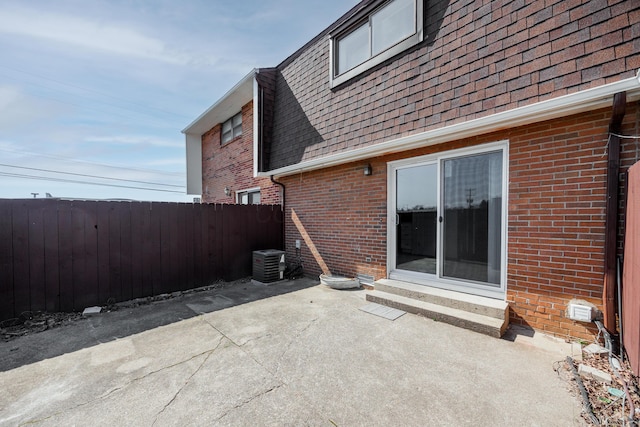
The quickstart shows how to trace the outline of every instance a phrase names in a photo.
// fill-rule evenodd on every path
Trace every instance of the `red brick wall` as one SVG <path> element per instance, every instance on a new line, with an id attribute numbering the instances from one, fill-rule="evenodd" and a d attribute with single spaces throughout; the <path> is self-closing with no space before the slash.
<path id="1" fill-rule="evenodd" d="M 261 204 L 280 204 L 280 188 L 272 183 L 269 178 L 253 178 L 253 101 L 242 107 L 242 135 L 223 145 L 220 144 L 221 138 L 221 123 L 215 126 L 202 136 L 202 150 L 203 160 L 202 171 L 203 186 L 202 202 L 207 203 L 235 203 L 235 191 L 252 188 L 261 187 Z M 227 197 L 224 192 L 225 186 L 233 192 Z"/>
<path id="2" fill-rule="evenodd" d="M 602 308 L 606 171 L 607 164 L 606 149 L 610 109 L 596 111 L 473 138 L 287 177 L 282 179 L 287 187 L 286 206 L 286 240 L 289 259 L 294 255 L 294 241 L 302 237 L 290 217 L 293 210 L 332 272 L 352 276 L 360 273 L 373 275 L 377 279 L 386 276 L 387 162 L 436 152 L 501 140 L 509 140 L 508 268 L 507 299 L 511 307 L 511 323 L 519 323 L 563 337 L 593 338 L 594 330 L 567 318 L 565 312 L 568 301 L 575 297 L 591 302 Z M 639 134 L 640 108 L 636 103 L 628 105 L 624 123 L 624 133 L 634 135 Z M 623 167 L 628 167 L 636 161 L 640 152 L 636 140 L 622 140 Z M 321 269 L 302 240 L 302 256 L 307 274 L 319 274 Z M 364 176 L 362 168 L 369 162 L 373 168 L 373 176 Z"/>
<path id="3" fill-rule="evenodd" d="M 634 76 L 640 65 L 640 2 L 636 0 L 563 0 L 529 1 L 451 0 L 433 41 L 424 43 L 333 90 L 329 86 L 329 38 L 325 34 L 279 67 L 281 74 L 278 79 L 276 110 L 270 168 L 275 169 L 293 163 L 372 144 L 488 115 Z M 317 133 L 299 151 L 291 150 L 305 142 L 295 130 L 302 124 Z"/>

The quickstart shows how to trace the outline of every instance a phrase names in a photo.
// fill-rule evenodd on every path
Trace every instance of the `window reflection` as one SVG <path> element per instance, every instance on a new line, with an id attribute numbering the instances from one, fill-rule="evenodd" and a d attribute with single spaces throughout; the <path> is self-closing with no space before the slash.
<path id="1" fill-rule="evenodd" d="M 496 284 L 500 283 L 502 188 L 502 156 L 500 152 L 443 160 L 443 219 L 443 276 L 474 281 Z"/>

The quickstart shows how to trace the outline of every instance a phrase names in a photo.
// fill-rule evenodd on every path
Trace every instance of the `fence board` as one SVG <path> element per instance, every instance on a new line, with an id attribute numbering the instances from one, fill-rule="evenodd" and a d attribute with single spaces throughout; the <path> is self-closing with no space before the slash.
<path id="1" fill-rule="evenodd" d="M 121 222 L 120 202 L 114 202 L 110 205 L 109 214 L 109 280 L 108 301 L 123 301 L 123 294 L 121 288 L 121 268 L 120 245 L 120 220 Z"/>
<path id="2" fill-rule="evenodd" d="M 143 245 L 142 234 L 142 230 L 144 219 L 144 211 L 147 204 L 140 202 L 133 202 L 130 204 L 131 248 L 131 262 L 132 266 L 131 273 L 131 290 L 132 298 L 139 298 L 144 296 L 144 290 L 142 262 Z"/>
<path id="3" fill-rule="evenodd" d="M 136 270 L 140 272 L 139 283 L 139 297 L 153 294 L 151 263 L 151 235 L 150 237 L 151 230 L 150 211 L 151 203 L 144 203 L 140 205 L 140 209 L 138 219 L 139 222 L 137 226 L 140 231 L 139 242 L 140 248 Z"/>
<path id="4" fill-rule="evenodd" d="M 163 203 L 158 205 L 160 220 L 160 268 L 162 273 L 160 279 L 158 293 L 165 293 L 170 292 L 170 284 L 173 280 L 172 275 L 171 250 L 170 239 L 173 234 L 168 203 Z"/>
<path id="5" fill-rule="evenodd" d="M 222 249 L 220 251 L 220 256 L 219 260 L 222 265 L 230 265 L 231 261 L 231 258 L 227 256 L 227 252 L 235 251 L 235 246 L 233 240 L 234 227 L 229 221 L 229 217 L 232 217 L 231 212 L 231 206 L 222 205 L 221 208 L 221 214 L 222 222 L 221 226 L 223 238 L 222 245 L 223 248 L 227 249 L 226 251 Z M 234 279 L 227 274 L 223 274 L 223 279 L 228 281 Z"/>
<path id="6" fill-rule="evenodd" d="M 231 241 L 235 244 L 229 252 L 237 254 L 232 259 L 232 268 L 233 280 L 250 275 L 251 271 L 250 269 L 252 262 L 252 249 L 247 238 L 247 227 L 249 215 L 251 213 L 256 214 L 250 210 L 257 209 L 257 206 L 250 206 L 246 209 L 239 205 L 233 205 L 233 219 L 229 218 L 235 231 Z M 242 220 L 238 221 L 234 218 L 239 218 Z"/>
<path id="7" fill-rule="evenodd" d="M 28 257 L 29 267 L 29 286 L 30 302 L 31 306 L 44 307 L 46 303 L 45 292 L 45 262 L 44 239 L 44 228 L 43 213 L 44 205 L 42 200 L 36 200 L 28 210 L 28 243 L 29 253 Z"/>
<path id="8" fill-rule="evenodd" d="M 0 320 L 18 316 L 21 312 L 45 310 L 81 310 L 88 306 L 121 301 L 134 297 L 155 295 L 206 285 L 220 279 L 234 279 L 251 274 L 251 250 L 281 247 L 282 213 L 279 207 L 160 203 L 73 201 L 36 199 L 20 200 L 0 200 Z"/>
<path id="9" fill-rule="evenodd" d="M 98 203 L 96 210 L 96 228 L 97 246 L 97 287 L 98 293 L 97 302 L 102 305 L 106 304 L 109 298 L 110 288 L 109 276 L 110 272 L 109 255 L 110 251 L 109 246 L 109 204 L 105 203 Z"/>
<path id="10" fill-rule="evenodd" d="M 45 270 L 44 285 L 45 310 L 51 312 L 58 311 L 60 303 L 59 292 L 59 263 L 58 232 L 58 223 L 57 206 L 49 203 L 45 203 L 43 209 L 44 245 L 44 266 Z"/>
<path id="11" fill-rule="evenodd" d="M 72 206 L 71 218 L 72 236 L 72 270 L 73 292 L 74 297 L 73 302 L 73 310 L 80 310 L 86 306 L 86 295 L 91 291 L 87 288 L 85 278 L 87 273 L 86 268 L 86 261 L 87 259 L 85 245 L 86 241 L 85 236 L 85 212 L 79 202 L 74 202 Z"/>
<path id="12" fill-rule="evenodd" d="M 132 251 L 132 237 L 131 216 L 132 202 L 119 202 L 120 222 L 120 245 L 121 297 L 125 300 L 129 300 L 133 298 L 132 285 L 132 272 L 133 268 Z"/>
<path id="13" fill-rule="evenodd" d="M 152 293 L 147 295 L 156 295 L 161 293 L 162 270 L 161 267 L 162 260 L 161 231 L 161 219 L 160 215 L 159 204 L 150 204 L 150 226 L 148 255 L 146 257 L 151 273 L 151 281 Z"/>
<path id="14" fill-rule="evenodd" d="M 200 287 L 204 285 L 203 280 L 203 265 L 204 261 L 203 254 L 203 237 L 207 232 L 206 227 L 203 223 L 203 211 L 199 205 L 194 205 L 192 228 L 193 253 L 191 265 L 193 270 L 193 287 Z"/>
<path id="15" fill-rule="evenodd" d="M 635 375 L 640 374 L 640 163 L 637 163 L 628 170 L 628 188 L 625 233 L 624 266 L 623 270 L 622 311 L 623 341 L 630 363 Z"/>
<path id="16" fill-rule="evenodd" d="M 15 317 L 14 305 L 13 272 L 13 237 L 12 214 L 12 205 L 11 201 L 6 201 L 0 204 L 0 314 L 5 313 L 7 318 L 11 318 Z"/>
<path id="17" fill-rule="evenodd" d="M 65 203 L 58 206 L 58 251 L 59 269 L 59 285 L 60 311 L 73 311 L 73 234 L 71 217 L 72 213 L 72 207 L 71 203 Z"/>
<path id="18" fill-rule="evenodd" d="M 223 214 L 222 205 L 214 205 L 210 213 L 210 220 L 211 220 L 209 229 L 210 231 L 209 237 L 210 253 L 210 261 L 214 272 L 214 276 L 222 278 L 224 277 L 223 268 L 224 264 L 223 255 L 226 242 L 226 233 L 223 226 Z M 217 236 L 220 238 L 214 238 L 211 236 Z"/>
<path id="19" fill-rule="evenodd" d="M 13 235 L 14 278 L 21 278 L 24 284 L 19 287 L 14 287 L 15 309 L 16 316 L 31 310 L 30 298 L 29 265 L 29 241 L 28 237 L 29 225 L 29 220 L 28 209 L 25 202 L 18 202 L 13 207 L 12 217 Z"/>
<path id="20" fill-rule="evenodd" d="M 222 238 L 216 239 L 216 218 L 215 205 L 207 205 L 205 209 L 202 211 L 203 215 L 203 228 L 206 230 L 203 236 L 203 254 L 204 258 L 203 262 L 203 266 L 207 275 L 206 277 L 221 277 L 219 272 L 217 270 L 216 261 L 215 257 L 216 245 Z M 206 281 L 203 285 L 207 285 Z"/>
<path id="21" fill-rule="evenodd" d="M 194 216 L 195 205 L 186 205 L 182 205 L 184 215 L 182 219 L 184 229 L 183 233 L 184 251 L 184 272 L 183 289 L 189 289 L 195 287 L 195 270 L 194 266 L 195 246 L 195 233 L 194 226 L 195 214 Z"/>
<path id="22" fill-rule="evenodd" d="M 88 306 L 94 306 L 99 299 L 98 264 L 97 246 L 98 248 L 97 233 L 98 202 L 93 201 L 81 203 L 85 216 L 84 225 L 85 251 L 84 253 L 85 265 L 85 275 L 83 279 L 84 289 L 84 297 L 79 302 L 79 307 L 75 307 L 81 310 Z"/>
<path id="23" fill-rule="evenodd" d="M 171 240 L 175 251 L 172 255 L 173 268 L 174 272 L 174 283 L 171 287 L 178 290 L 183 290 L 187 289 L 185 281 L 186 281 L 186 265 L 187 261 L 186 256 L 186 243 L 185 241 L 186 225 L 184 221 L 185 217 L 185 205 L 180 205 L 175 209 L 171 210 L 172 214 L 172 222 L 174 227 L 175 233 Z"/>

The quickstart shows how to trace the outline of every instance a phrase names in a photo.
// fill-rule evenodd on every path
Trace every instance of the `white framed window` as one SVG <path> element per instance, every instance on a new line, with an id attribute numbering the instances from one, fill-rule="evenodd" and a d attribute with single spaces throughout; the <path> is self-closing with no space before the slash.
<path id="1" fill-rule="evenodd" d="M 391 0 L 385 2 L 381 1 L 373 3 L 370 8 L 355 16 L 339 27 L 331 34 L 330 43 L 331 56 L 330 79 L 332 88 L 339 85 L 422 41 L 423 37 L 423 0 Z"/>
<path id="2" fill-rule="evenodd" d="M 252 204 L 260 204 L 261 198 L 260 188 L 260 187 L 242 190 L 236 192 L 236 203 L 245 205 Z"/>
<path id="3" fill-rule="evenodd" d="M 225 121 L 222 126 L 222 133 L 221 144 L 224 144 L 230 141 L 234 138 L 238 136 L 242 135 L 242 113 L 238 113 L 231 118 Z"/>

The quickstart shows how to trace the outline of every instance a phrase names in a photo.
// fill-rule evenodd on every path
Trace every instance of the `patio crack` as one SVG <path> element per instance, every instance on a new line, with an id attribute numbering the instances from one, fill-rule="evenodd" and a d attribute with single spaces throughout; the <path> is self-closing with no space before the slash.
<path id="1" fill-rule="evenodd" d="M 133 378 L 124 385 L 114 388 L 95 398 L 55 412 L 45 417 L 22 422 L 18 425 L 22 426 L 45 422 L 53 418 L 66 412 L 72 411 L 105 399 L 114 394 L 137 382 L 145 379 L 153 375 L 163 371 L 189 362 L 204 355 L 207 355 L 205 359 L 189 377 L 185 383 L 171 400 L 156 416 L 160 415 L 173 401 L 191 379 L 202 367 L 212 354 L 219 348 L 225 338 L 220 336 L 220 339 L 214 348 L 200 353 L 182 361 L 151 371 L 139 377 Z"/>
<path id="2" fill-rule="evenodd" d="M 239 348 L 240 347 L 243 347 L 247 345 L 248 343 L 265 338 L 271 337 L 273 335 L 269 333 L 266 333 L 268 334 L 258 336 L 258 337 L 251 338 L 245 341 L 241 344 L 237 344 Z"/>
<path id="3" fill-rule="evenodd" d="M 237 409 L 239 409 L 257 399 L 263 396 L 284 386 L 284 383 L 282 383 L 273 386 L 266 390 L 256 394 L 245 400 L 235 405 L 226 411 L 213 421 L 214 423 L 219 421 Z"/>
<path id="4" fill-rule="evenodd" d="M 319 320 L 319 318 L 315 318 L 310 320 L 308 324 L 303 328 L 296 333 L 294 337 L 290 339 L 286 347 L 283 351 L 278 359 L 278 366 L 277 364 L 276 369 L 275 376 L 279 372 L 280 366 L 280 362 L 289 351 L 294 342 L 296 342 L 301 335 L 309 329 L 315 322 Z"/>
<path id="5" fill-rule="evenodd" d="M 176 392 L 169 402 L 167 402 L 164 406 L 156 415 L 152 424 L 152 426 L 155 425 L 159 417 L 164 413 L 167 408 L 173 404 L 173 403 L 195 375 L 199 372 L 215 351 L 219 348 L 223 341 L 225 337 L 221 337 L 216 347 L 209 351 L 207 355 L 204 359 L 189 377 L 185 381 L 183 384 Z"/>
<path id="6" fill-rule="evenodd" d="M 266 336 L 268 335 L 264 335 L 260 337 L 254 338 L 242 344 L 240 344 L 235 341 L 214 325 L 207 319 L 204 320 L 217 332 L 222 335 L 222 337 L 226 339 L 261 367 L 280 382 L 284 384 L 284 381 L 275 375 L 275 373 L 273 372 L 257 359 L 248 351 L 243 347 L 247 342 L 255 340 Z"/>
<path id="7" fill-rule="evenodd" d="M 279 361 L 281 360 L 290 349 L 294 342 L 316 322 L 320 319 L 317 317 L 310 320 L 303 328 L 298 331 L 292 339 L 290 339 L 285 349 L 279 357 L 275 372 L 271 370 L 258 360 L 248 351 L 244 347 L 247 343 L 270 335 L 271 334 L 266 334 L 259 337 L 253 338 L 242 344 L 238 343 L 219 329 L 207 319 L 205 320 L 211 327 L 243 352 L 275 378 L 282 383 L 286 385 L 286 381 L 278 376 L 280 365 Z"/>

